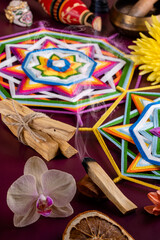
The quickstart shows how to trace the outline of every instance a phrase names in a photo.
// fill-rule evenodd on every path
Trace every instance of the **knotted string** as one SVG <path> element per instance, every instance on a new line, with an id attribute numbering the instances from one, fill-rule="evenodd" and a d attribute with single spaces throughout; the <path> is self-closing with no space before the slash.
<path id="1" fill-rule="evenodd" d="M 13 107 L 15 111 L 15 114 L 7 114 L 6 117 L 5 115 L 3 120 L 6 125 L 17 126 L 18 126 L 17 131 L 17 136 L 19 140 L 20 141 L 24 144 L 26 144 L 26 142 L 23 135 L 23 130 L 25 129 L 36 142 L 40 142 L 40 140 L 45 141 L 47 140 L 39 134 L 34 131 L 30 126 L 30 123 L 33 119 L 38 118 L 44 117 L 48 117 L 48 116 L 42 113 L 34 112 L 30 114 L 28 114 L 22 117 L 18 112 L 16 109 L 14 102 L 15 101 L 12 101 Z M 10 123 L 4 118 L 7 118 L 7 117 L 15 121 L 16 122 Z"/>

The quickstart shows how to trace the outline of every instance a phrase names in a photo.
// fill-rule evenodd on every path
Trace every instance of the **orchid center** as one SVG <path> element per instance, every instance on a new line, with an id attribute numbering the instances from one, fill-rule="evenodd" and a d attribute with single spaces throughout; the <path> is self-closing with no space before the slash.
<path id="1" fill-rule="evenodd" d="M 41 194 L 38 199 L 36 203 L 36 205 L 38 213 L 42 215 L 47 217 L 48 216 L 49 216 L 52 210 L 51 209 L 52 204 L 53 206 L 53 202 L 52 197 L 51 199 L 48 195 L 47 197 L 42 194 Z"/>

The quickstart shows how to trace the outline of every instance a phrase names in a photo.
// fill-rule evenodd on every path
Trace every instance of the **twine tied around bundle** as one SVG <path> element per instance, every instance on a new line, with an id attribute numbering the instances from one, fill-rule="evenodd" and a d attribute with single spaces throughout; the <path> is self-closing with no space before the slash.
<path id="1" fill-rule="evenodd" d="M 38 118 L 44 117 L 48 117 L 48 116 L 42 113 L 38 112 L 34 112 L 30 114 L 28 114 L 22 117 L 18 112 L 15 107 L 14 101 L 12 101 L 13 107 L 15 111 L 15 114 L 9 114 L 5 115 L 3 120 L 5 124 L 19 127 L 17 129 L 17 136 L 20 142 L 23 142 L 21 143 L 26 144 L 25 140 L 23 136 L 23 130 L 25 129 L 36 142 L 40 142 L 40 140 L 45 141 L 46 143 L 46 139 L 39 134 L 34 131 L 30 126 L 30 123 L 33 119 Z M 15 121 L 16 122 L 10 123 L 5 119 L 8 118 L 9 118 Z"/>

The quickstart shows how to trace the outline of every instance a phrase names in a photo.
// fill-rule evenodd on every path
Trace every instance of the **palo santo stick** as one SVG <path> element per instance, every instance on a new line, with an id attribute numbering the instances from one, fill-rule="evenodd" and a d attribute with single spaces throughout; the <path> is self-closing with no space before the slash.
<path id="1" fill-rule="evenodd" d="M 98 199 L 106 198 L 106 197 L 99 187 L 94 183 L 88 175 L 87 173 L 78 183 L 77 181 L 77 188 L 80 193 L 88 197 Z"/>
<path id="2" fill-rule="evenodd" d="M 82 163 L 88 175 L 92 180 L 102 191 L 107 197 L 110 201 L 112 201 L 119 210 L 124 214 L 128 213 L 128 212 L 132 211 L 138 207 L 126 197 L 119 189 L 115 184 L 113 181 L 102 168 L 94 159 L 88 158 L 84 158 L 83 162 Z"/>
<path id="3" fill-rule="evenodd" d="M 48 117 L 43 117 L 39 118 L 33 119 L 30 125 L 33 129 L 36 129 L 45 132 L 54 137 L 59 139 L 63 139 L 65 141 L 69 141 L 75 133 L 76 129 L 76 128 L 72 126 L 61 122 L 50 118 Z M 7 112 L 13 110 L 11 111 L 15 112 L 14 106 L 15 104 L 15 107 L 18 113 L 22 116 L 33 113 L 34 111 L 27 107 L 22 105 L 16 101 L 14 101 L 14 105 L 13 104 L 13 100 L 11 99 L 4 99 L 4 100 L 0 102 L 0 104 L 1 112 L 3 108 L 3 114 L 5 110 L 6 114 Z"/>
<path id="4" fill-rule="evenodd" d="M 71 146 L 68 142 L 58 139 L 55 139 L 55 140 L 59 145 L 60 151 L 61 149 L 62 154 L 68 158 L 69 158 L 78 152 L 77 151 L 77 150 Z"/>
<path id="5" fill-rule="evenodd" d="M 60 149 L 64 156 L 68 157 L 68 158 L 72 156 L 77 153 L 77 150 L 72 147 L 67 141 L 74 135 L 76 128 L 64 123 L 54 120 L 43 114 L 35 112 L 32 110 L 11 99 L 5 99 L 0 102 L 0 112 L 2 115 L 2 119 L 4 123 L 5 123 L 15 136 L 16 136 L 24 143 L 28 145 L 34 149 L 44 157 L 48 161 L 56 156 L 59 149 Z"/>
<path id="6" fill-rule="evenodd" d="M 128 15 L 136 17 L 143 17 L 147 15 L 149 11 L 153 8 L 154 3 L 158 2 L 156 1 L 158 0 L 139 0 L 130 10 L 128 14 Z"/>
<path id="7" fill-rule="evenodd" d="M 38 131 L 36 129 L 36 133 L 38 133 L 38 134 L 46 139 L 46 141 L 40 141 L 39 143 L 35 141 L 34 140 L 30 135 L 29 132 L 24 129 L 23 132 L 23 134 L 26 144 L 27 145 L 31 147 L 39 153 L 42 157 L 48 161 L 55 157 L 57 154 L 59 147 L 58 143 L 53 140 L 49 135 L 42 133 L 44 132 Z M 17 137 L 17 129 L 15 126 L 11 125 L 7 125 L 7 126 L 13 134 Z M 7 118 L 5 118 L 5 120 L 7 119 L 8 124 L 9 123 L 13 123 L 13 120 L 9 118 Z M 4 117 L 2 114 L 2 122 L 4 119 Z"/>

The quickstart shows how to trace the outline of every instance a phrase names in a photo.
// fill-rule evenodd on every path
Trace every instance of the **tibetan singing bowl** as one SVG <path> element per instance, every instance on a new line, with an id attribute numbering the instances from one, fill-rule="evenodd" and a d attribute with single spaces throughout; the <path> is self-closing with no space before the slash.
<path id="1" fill-rule="evenodd" d="M 110 12 L 110 20 L 111 22 L 119 32 L 130 37 L 137 37 L 139 34 L 139 32 L 147 33 L 147 29 L 145 23 L 147 21 L 152 24 L 152 20 L 151 15 L 156 15 L 159 20 L 160 20 L 160 10 L 156 9 L 157 8 L 152 8 L 145 17 L 137 17 L 129 15 L 129 13 L 131 9 L 135 4 L 138 1 L 134 0 L 127 1 L 125 0 L 117 0 L 111 9 Z"/>

